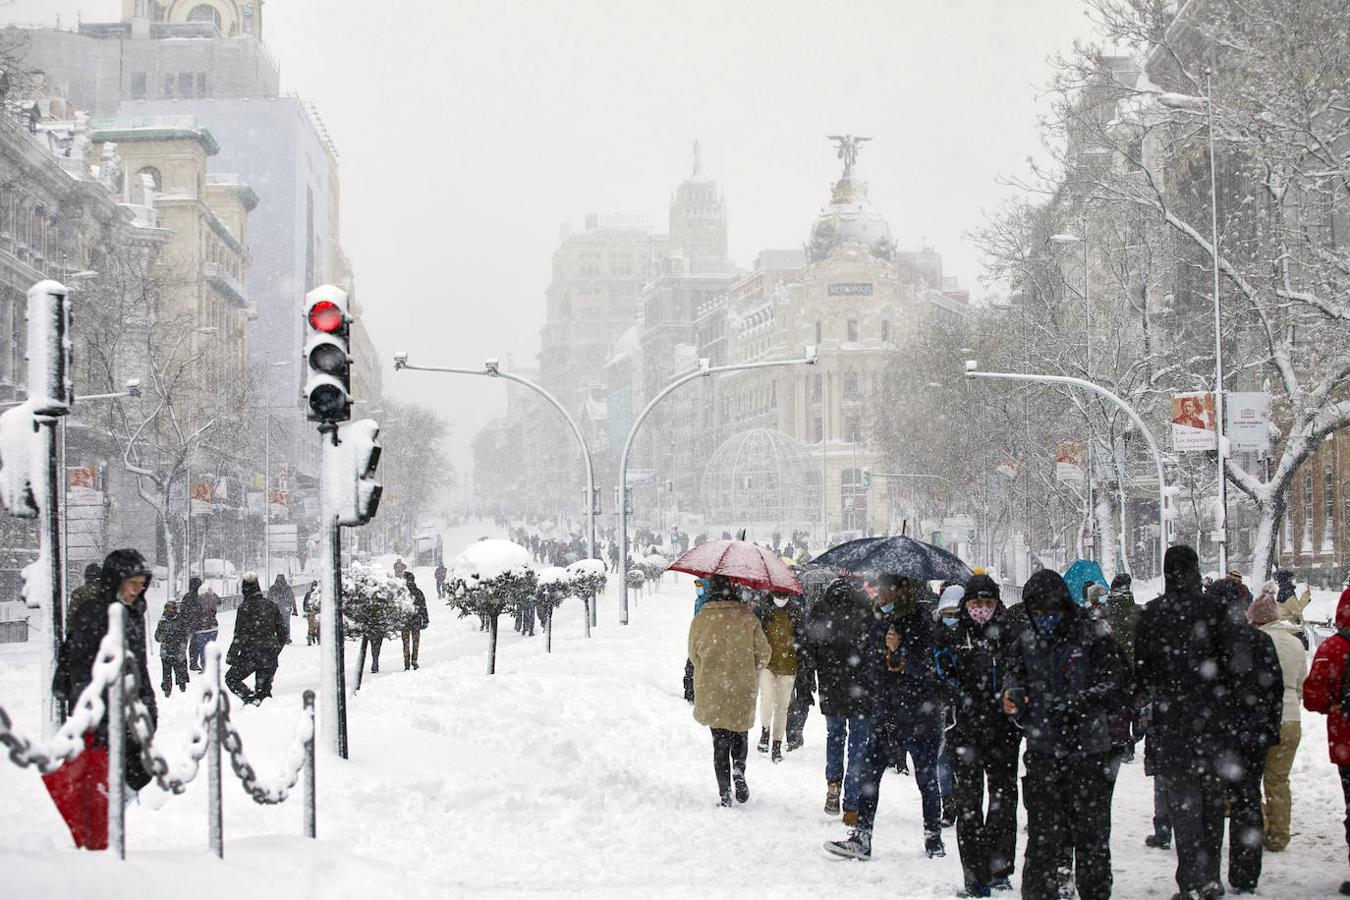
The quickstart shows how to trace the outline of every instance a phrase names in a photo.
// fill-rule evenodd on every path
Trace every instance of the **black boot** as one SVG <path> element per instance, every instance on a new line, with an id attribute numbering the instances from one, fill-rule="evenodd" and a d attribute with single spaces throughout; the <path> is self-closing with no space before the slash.
<path id="1" fill-rule="evenodd" d="M 958 814 L 954 796 L 947 796 L 942 798 L 942 803 L 941 824 L 943 828 L 947 828 L 951 827 L 955 824 Z"/>
<path id="2" fill-rule="evenodd" d="M 761 733 L 757 746 L 758 753 L 768 753 L 770 748 L 770 731 L 768 727 L 763 727 Z"/>
<path id="3" fill-rule="evenodd" d="M 775 763 L 780 763 L 783 759 L 783 753 L 782 751 L 783 745 L 781 741 L 775 741 L 772 743 L 771 756 L 771 761 Z"/>

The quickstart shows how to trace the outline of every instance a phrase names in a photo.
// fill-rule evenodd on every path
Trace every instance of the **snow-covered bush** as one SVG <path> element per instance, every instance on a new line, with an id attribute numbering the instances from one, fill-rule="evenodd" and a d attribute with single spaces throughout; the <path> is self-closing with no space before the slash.
<path id="1" fill-rule="evenodd" d="M 599 559 L 587 558 L 576 561 L 567 567 L 566 571 L 571 587 L 572 594 L 582 600 L 586 617 L 587 627 L 586 633 L 588 637 L 591 612 L 596 597 L 605 590 L 607 583 L 607 572 L 605 564 Z"/>
<path id="2" fill-rule="evenodd" d="M 494 674 L 498 619 L 503 614 L 514 614 L 521 604 L 534 599 L 538 584 L 529 551 L 514 542 L 498 539 L 489 539 L 474 543 L 450 564 L 453 585 L 452 604 L 461 616 L 476 615 L 488 625 L 489 637 L 488 674 Z"/>
<path id="3" fill-rule="evenodd" d="M 547 633 L 546 650 L 551 653 L 551 632 L 550 625 L 554 612 L 573 592 L 573 587 L 566 570 L 562 567 L 552 566 L 538 571 L 535 599 L 535 608 L 541 624 Z"/>
<path id="4" fill-rule="evenodd" d="M 404 580 L 376 568 L 354 564 L 342 574 L 343 599 L 342 608 L 346 637 L 350 640 L 391 638 L 399 634 L 416 615 L 416 609 Z M 315 599 L 320 595 L 316 590 Z"/>

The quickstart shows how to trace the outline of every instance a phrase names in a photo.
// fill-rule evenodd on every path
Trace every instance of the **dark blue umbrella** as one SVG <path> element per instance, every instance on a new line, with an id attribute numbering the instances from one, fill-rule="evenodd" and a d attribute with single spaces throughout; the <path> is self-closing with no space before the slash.
<path id="1" fill-rule="evenodd" d="M 842 573 L 859 574 L 890 574 L 921 581 L 955 581 L 963 583 L 973 575 L 971 569 L 954 554 L 928 543 L 904 536 L 863 538 L 843 543 L 824 552 L 813 561 L 815 565 L 827 566 Z"/>

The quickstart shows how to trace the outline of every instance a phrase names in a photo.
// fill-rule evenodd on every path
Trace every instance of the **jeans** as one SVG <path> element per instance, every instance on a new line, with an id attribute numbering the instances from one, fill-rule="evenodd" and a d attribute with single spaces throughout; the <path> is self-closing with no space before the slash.
<path id="1" fill-rule="evenodd" d="M 868 716 L 847 717 L 826 715 L 825 719 L 827 728 L 826 757 L 826 780 L 830 783 L 843 782 L 842 808 L 847 811 L 858 810 L 860 775 L 868 748 L 871 731 L 871 722 Z M 845 769 L 845 747 L 847 741 L 847 769 Z"/>
<path id="2" fill-rule="evenodd" d="M 1244 760 L 1245 767 L 1241 777 L 1227 782 L 1227 796 L 1231 805 L 1229 820 L 1229 882 L 1235 890 L 1255 890 L 1261 873 L 1264 838 L 1264 822 L 1261 801 L 1261 785 L 1264 767 L 1265 754 L 1261 753 L 1254 758 Z"/>
<path id="3" fill-rule="evenodd" d="M 1220 885 L 1220 858 L 1224 820 L 1223 810 L 1224 798 L 1223 785 L 1206 766 L 1203 771 L 1180 774 L 1169 774 L 1165 779 L 1167 805 L 1173 828 L 1177 856 L 1176 881 L 1180 892 L 1200 891 L 1208 886 Z"/>
<path id="4" fill-rule="evenodd" d="M 401 631 L 404 665 L 405 671 L 412 667 L 416 667 L 418 663 L 418 656 L 420 644 L 420 629 L 410 628 Z"/>
<path id="5" fill-rule="evenodd" d="M 204 666 L 205 649 L 207 644 L 217 639 L 218 630 L 211 630 L 196 633 L 192 635 L 189 644 L 189 664 L 191 668 L 201 670 Z"/>
<path id="6" fill-rule="evenodd" d="M 944 800 L 955 795 L 955 778 L 951 758 L 951 749 L 945 740 L 937 760 L 937 775 L 940 795 Z"/>
<path id="7" fill-rule="evenodd" d="M 909 754 L 913 758 L 915 780 L 921 794 L 922 816 L 925 835 L 941 834 L 941 800 L 936 775 L 937 759 L 942 739 L 942 726 L 940 717 L 916 713 L 898 716 L 896 720 L 874 725 L 869 746 L 862 768 L 859 787 L 858 829 L 871 834 L 879 799 L 879 785 L 885 770 Z"/>
<path id="8" fill-rule="evenodd" d="M 1058 869 L 1068 853 L 1076 853 L 1075 882 L 1080 900 L 1104 900 L 1110 896 L 1113 881 L 1110 850 L 1111 797 L 1120 757 L 1113 751 L 1101 754 L 1056 757 L 1030 750 L 1026 751 L 1026 775 L 1023 794 L 1027 811 L 1027 842 L 1022 883 L 1022 896 L 1028 900 L 1056 900 L 1059 896 Z"/>
<path id="9" fill-rule="evenodd" d="M 1282 722 L 1280 743 L 1267 751 L 1263 778 L 1265 799 L 1264 814 L 1266 830 L 1266 850 L 1283 851 L 1290 843 L 1291 812 L 1292 800 L 1289 784 L 1289 776 L 1301 738 L 1301 724 L 1297 721 Z"/>
<path id="10" fill-rule="evenodd" d="M 766 668 L 759 670 L 759 715 L 761 728 L 770 729 L 773 742 L 782 742 L 785 738 L 788 708 L 795 680 L 795 674 L 785 675 L 775 675 Z"/>
<path id="11" fill-rule="evenodd" d="M 950 750 L 956 779 L 957 839 L 966 885 L 988 885 L 996 878 L 1010 878 L 1014 870 L 1017 838 L 1017 816 L 1018 788 L 1017 783 L 1019 735 L 1014 732 L 1010 739 L 956 741 Z M 988 807 L 984 809 L 987 779 Z"/>
<path id="12" fill-rule="evenodd" d="M 725 729 L 711 728 L 713 747 L 713 765 L 720 796 L 725 803 L 730 801 L 733 777 L 736 781 L 743 781 L 748 753 L 748 732 L 732 732 Z"/>

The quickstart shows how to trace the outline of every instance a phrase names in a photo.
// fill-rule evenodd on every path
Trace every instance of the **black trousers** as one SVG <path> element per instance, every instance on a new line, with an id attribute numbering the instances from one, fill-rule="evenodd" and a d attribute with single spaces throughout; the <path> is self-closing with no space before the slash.
<path id="1" fill-rule="evenodd" d="M 1163 775 L 1177 856 L 1176 881 L 1180 892 L 1199 891 L 1207 885 L 1220 885 L 1220 860 L 1223 831 L 1224 784 L 1212 773 L 1212 766 L 1205 764 L 1200 771 Z"/>
<path id="2" fill-rule="evenodd" d="M 161 690 L 166 694 L 170 693 L 175 676 L 179 685 L 185 685 L 189 682 L 188 663 L 185 653 L 181 652 L 176 656 L 172 657 L 166 656 L 161 656 L 162 674 Z"/>
<path id="3" fill-rule="evenodd" d="M 1350 766 L 1344 765 L 1340 765 L 1338 768 L 1343 790 L 1346 808 L 1346 815 L 1344 823 L 1347 845 L 1350 848 Z"/>
<path id="4" fill-rule="evenodd" d="M 258 658 L 246 655 L 229 668 L 224 679 L 228 688 L 246 701 L 256 697 L 263 698 L 270 697 L 273 679 L 277 668 L 277 659 L 273 656 Z M 254 688 L 250 690 L 242 681 L 251 675 L 255 676 Z"/>
<path id="5" fill-rule="evenodd" d="M 1264 822 L 1262 806 L 1262 782 L 1265 764 L 1264 754 L 1256 754 L 1251 758 L 1241 759 L 1242 777 L 1227 781 L 1227 798 L 1231 806 L 1229 818 L 1229 855 L 1228 878 L 1233 888 L 1240 890 L 1255 890 L 1261 873 L 1264 838 Z"/>
<path id="6" fill-rule="evenodd" d="M 950 747 L 950 757 L 955 783 L 957 841 L 965 880 L 968 885 L 989 885 L 994 878 L 1010 878 L 1014 870 L 1017 838 L 1017 756 L 1021 737 L 1014 731 L 1008 739 L 978 741 L 955 737 Z M 989 807 L 985 810 L 986 783 Z"/>
<path id="7" fill-rule="evenodd" d="M 731 795 L 733 778 L 738 781 L 743 780 L 748 752 L 748 732 L 735 732 L 725 729 L 711 728 L 713 747 L 713 765 L 720 796 L 725 799 Z"/>
<path id="8" fill-rule="evenodd" d="M 786 723 L 786 740 L 791 741 L 796 741 L 802 738 L 805 724 L 812 706 L 810 694 L 800 698 L 795 692 L 789 704 Z"/>
<path id="9" fill-rule="evenodd" d="M 1081 900 L 1103 900 L 1110 897 L 1113 882 L 1110 851 L 1111 801 L 1119 756 L 1114 752 L 1081 756 L 1056 757 L 1028 750 L 1025 756 L 1027 773 L 1023 788 L 1028 818 L 1028 834 L 1022 881 L 1022 896 L 1028 900 L 1055 900 L 1059 897 L 1058 868 L 1067 850 L 1076 853 L 1075 883 Z"/>

